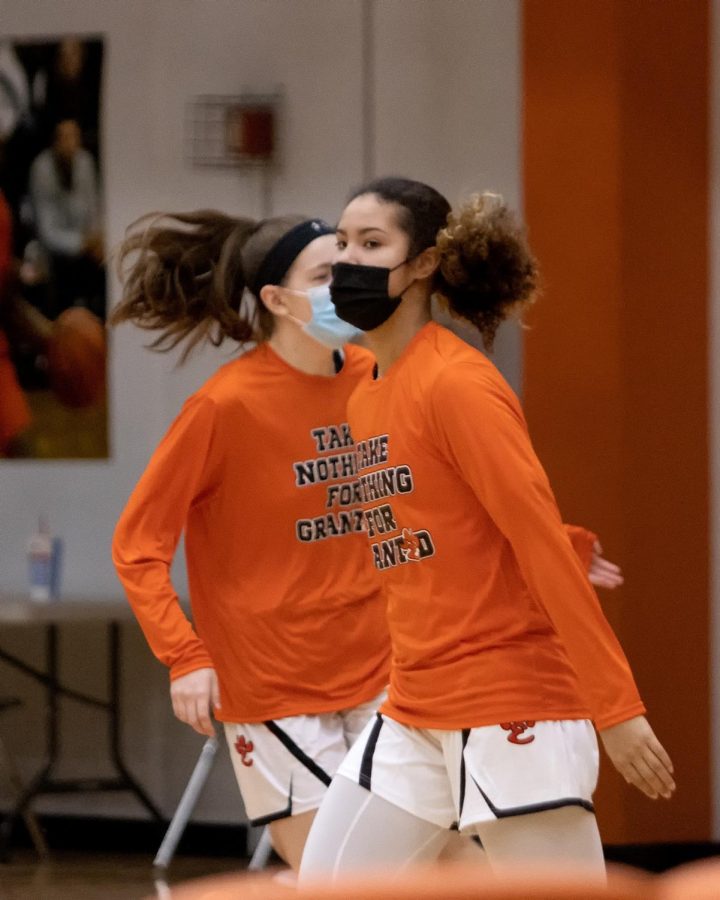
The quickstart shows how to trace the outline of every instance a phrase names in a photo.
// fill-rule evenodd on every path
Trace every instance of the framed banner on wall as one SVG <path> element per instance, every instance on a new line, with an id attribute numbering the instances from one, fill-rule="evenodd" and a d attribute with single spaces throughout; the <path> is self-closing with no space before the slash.
<path id="1" fill-rule="evenodd" d="M 104 458 L 108 456 L 106 386 L 106 293 L 100 133 L 103 42 L 99 37 L 66 36 L 40 41 L 0 40 L 0 330 L 0 458 Z"/>

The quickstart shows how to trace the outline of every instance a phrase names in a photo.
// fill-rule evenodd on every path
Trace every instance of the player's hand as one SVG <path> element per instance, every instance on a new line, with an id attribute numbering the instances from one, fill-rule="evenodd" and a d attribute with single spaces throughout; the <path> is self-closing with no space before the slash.
<path id="1" fill-rule="evenodd" d="M 670 799 L 676 787 L 673 777 L 673 765 L 668 755 L 655 736 L 645 716 L 638 716 L 619 724 L 599 731 L 605 750 L 616 768 L 629 784 L 632 784 L 653 800 L 660 796 Z"/>
<path id="2" fill-rule="evenodd" d="M 593 548 L 593 552 L 588 574 L 590 582 L 595 586 L 612 590 L 620 586 L 624 583 L 622 572 L 619 566 L 603 558 L 603 550 L 599 541 L 595 541 Z"/>
<path id="3" fill-rule="evenodd" d="M 104 257 L 104 245 L 101 233 L 92 231 L 85 236 L 82 249 L 84 254 L 90 257 L 99 265 L 103 263 Z"/>
<path id="4" fill-rule="evenodd" d="M 172 681 L 170 688 L 171 699 L 174 713 L 179 720 L 189 725 L 201 735 L 215 736 L 215 729 L 212 718 L 212 711 L 220 707 L 219 687 L 216 673 L 213 668 L 202 668 L 193 671 Z"/>

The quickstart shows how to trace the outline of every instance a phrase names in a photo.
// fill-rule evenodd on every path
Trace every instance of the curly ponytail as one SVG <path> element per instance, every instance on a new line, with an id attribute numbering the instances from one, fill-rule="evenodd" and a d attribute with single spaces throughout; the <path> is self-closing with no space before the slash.
<path id="1" fill-rule="evenodd" d="M 423 183 L 399 177 L 385 177 L 374 180 L 355 190 L 350 199 L 372 193 L 383 202 L 394 204 L 398 209 L 397 223 L 409 237 L 409 256 L 414 256 L 433 245 L 438 247 L 441 262 L 432 282 L 432 291 L 438 294 L 452 314 L 469 322 L 479 330 L 486 348 L 491 349 L 499 325 L 513 312 L 534 299 L 538 279 L 537 264 L 528 246 L 523 230 L 498 195 L 487 193 L 474 195 L 454 213 L 444 197 L 433 188 Z"/>
<path id="2" fill-rule="evenodd" d="M 449 214 L 446 226 L 439 231 L 437 238 L 440 262 L 434 286 L 452 314 L 468 321 L 480 331 L 486 348 L 491 349 L 499 325 L 514 311 L 534 301 L 538 279 L 537 263 L 527 243 L 524 231 L 498 194 L 483 193 L 474 195 L 456 211 Z"/>
<path id="3" fill-rule="evenodd" d="M 168 351 L 185 341 L 182 362 L 203 339 L 218 347 L 227 337 L 240 343 L 269 338 L 273 328 L 273 317 L 262 303 L 248 301 L 246 290 L 271 247 L 290 229 L 305 219 L 301 216 L 280 217 L 259 222 L 246 218 L 235 218 L 210 209 L 187 213 L 146 215 L 131 225 L 118 252 L 117 269 L 123 288 L 123 297 L 110 316 L 113 325 L 130 320 L 143 329 L 161 332 L 149 347 L 161 351 Z"/>

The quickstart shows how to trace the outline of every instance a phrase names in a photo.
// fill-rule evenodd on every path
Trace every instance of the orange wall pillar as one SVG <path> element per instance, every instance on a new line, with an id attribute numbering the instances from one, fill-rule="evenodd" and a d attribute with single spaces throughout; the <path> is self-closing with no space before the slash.
<path id="1" fill-rule="evenodd" d="M 617 596 L 604 596 L 606 611 L 629 656 L 653 726 L 675 761 L 679 786 L 676 800 L 651 802 L 625 786 L 606 761 L 597 800 L 604 840 L 613 843 L 704 840 L 710 837 L 709 563 L 708 548 L 708 150 L 709 8 L 707 0 L 524 0 L 524 182 L 526 218 L 544 276 L 544 294 L 532 315 L 525 339 L 525 405 L 535 446 L 551 477 L 565 520 L 588 525 L 601 534 L 608 557 L 623 564 L 627 584 Z"/>

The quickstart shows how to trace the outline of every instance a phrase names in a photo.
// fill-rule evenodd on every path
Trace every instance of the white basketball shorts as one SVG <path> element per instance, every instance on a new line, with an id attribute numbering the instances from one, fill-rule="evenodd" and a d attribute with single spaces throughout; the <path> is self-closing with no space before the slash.
<path id="1" fill-rule="evenodd" d="M 314 715 L 302 715 L 246 724 L 225 723 L 225 733 L 233 766 L 247 815 L 252 825 L 259 826 L 275 820 L 317 809 L 330 782 L 347 752 L 385 698 L 384 693 L 373 700 L 350 709 Z"/>
<path id="2" fill-rule="evenodd" d="M 378 712 L 369 723 L 339 768 L 338 773 L 354 781 L 391 803 L 421 818 L 443 827 L 464 829 L 481 822 L 573 805 L 593 811 L 592 796 L 597 782 L 599 762 L 598 744 L 593 726 L 589 720 L 519 722 L 462 730 L 419 729 L 404 725 Z"/>

